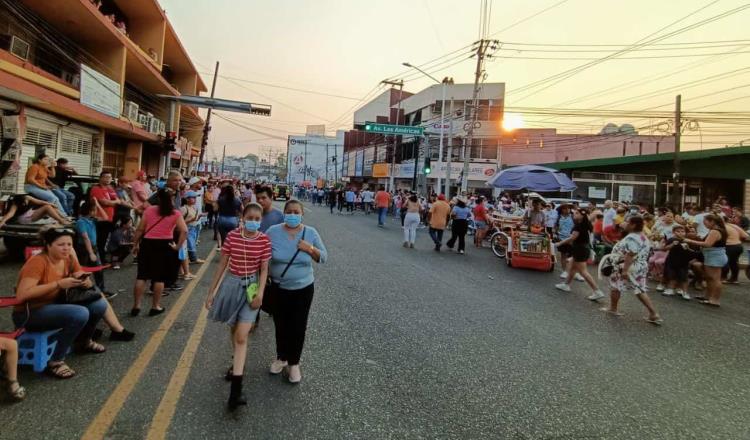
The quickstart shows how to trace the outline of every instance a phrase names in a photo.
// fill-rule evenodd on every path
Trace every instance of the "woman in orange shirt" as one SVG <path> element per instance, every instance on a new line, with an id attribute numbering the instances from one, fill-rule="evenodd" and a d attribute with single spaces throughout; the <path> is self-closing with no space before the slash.
<path id="1" fill-rule="evenodd" d="M 73 250 L 73 231 L 62 228 L 51 228 L 41 234 L 46 247 L 42 253 L 29 259 L 21 269 L 15 297 L 26 304 L 16 307 L 12 316 L 16 327 L 23 327 L 30 331 L 38 332 L 61 329 L 55 336 L 57 344 L 47 366 L 46 373 L 64 380 L 77 374 L 64 361 L 66 355 L 75 341 L 77 351 L 100 353 L 106 351 L 105 347 L 95 342 L 91 338 L 97 325 L 107 310 L 107 303 L 103 297 L 85 304 L 60 303 L 61 296 L 66 289 L 79 287 L 90 288 L 93 284 L 87 273 L 83 272 Z"/>
<path id="2" fill-rule="evenodd" d="M 51 160 L 46 154 L 42 153 L 32 163 L 26 173 L 25 180 L 24 191 L 34 197 L 51 203 L 64 215 L 69 214 L 61 202 L 61 200 L 53 191 L 56 187 L 49 180 L 49 169 L 52 165 Z"/>

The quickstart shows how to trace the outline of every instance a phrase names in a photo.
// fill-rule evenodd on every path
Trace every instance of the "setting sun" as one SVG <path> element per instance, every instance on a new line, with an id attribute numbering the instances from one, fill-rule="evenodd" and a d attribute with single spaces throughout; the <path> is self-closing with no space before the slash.
<path id="1" fill-rule="evenodd" d="M 504 118 L 502 121 L 502 126 L 503 130 L 508 131 L 512 131 L 516 129 L 524 127 L 524 122 L 523 118 L 520 114 L 514 113 L 505 113 Z"/>

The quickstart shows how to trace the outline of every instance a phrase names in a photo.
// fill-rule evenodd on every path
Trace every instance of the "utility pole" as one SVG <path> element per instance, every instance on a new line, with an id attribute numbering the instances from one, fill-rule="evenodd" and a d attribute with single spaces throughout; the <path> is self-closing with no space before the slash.
<path id="1" fill-rule="evenodd" d="M 453 108 L 454 100 L 451 96 L 449 115 L 449 133 L 447 150 L 446 161 L 446 169 L 445 188 L 444 193 L 446 197 L 450 200 L 450 192 L 451 170 L 452 158 L 453 136 L 453 121 L 454 117 Z"/>
<path id="2" fill-rule="evenodd" d="M 411 188 L 413 192 L 416 191 L 418 173 L 418 169 L 420 153 L 420 143 L 421 137 L 417 137 L 414 144 L 414 170 Z"/>
<path id="3" fill-rule="evenodd" d="M 675 142 L 675 147 L 673 161 L 673 178 L 672 199 L 672 203 L 677 212 L 680 212 L 681 206 L 680 187 L 679 183 L 680 179 L 680 162 L 681 132 L 681 95 L 677 95 L 675 103 L 675 130 L 674 134 Z"/>
<path id="4" fill-rule="evenodd" d="M 304 145 L 304 162 L 303 179 L 303 183 L 307 181 L 307 140 L 305 140 Z"/>
<path id="5" fill-rule="evenodd" d="M 484 74 L 483 65 L 487 50 L 490 48 L 491 44 L 495 44 L 494 40 L 479 39 L 476 55 L 477 59 L 474 87 L 472 96 L 471 115 L 471 119 L 468 123 L 467 131 L 465 139 L 465 148 L 463 161 L 462 184 L 462 191 L 467 191 L 471 151 L 473 144 L 473 134 L 479 112 L 478 99 L 479 87 L 482 76 Z"/>
<path id="6" fill-rule="evenodd" d="M 400 144 L 399 140 L 399 136 L 394 136 L 393 139 L 392 153 L 392 157 L 391 166 L 389 174 L 389 186 L 388 190 L 393 192 L 394 188 L 394 176 L 395 170 L 396 150 L 397 144 Z M 401 105 L 402 97 L 402 93 L 404 81 L 403 80 L 395 81 L 384 80 L 380 82 L 383 84 L 399 87 L 399 97 L 397 109 L 396 122 L 394 123 L 399 124 Z M 415 164 L 416 167 L 416 161 Z"/>
<path id="7" fill-rule="evenodd" d="M 329 166 L 329 144 L 326 143 L 326 156 L 325 171 L 325 175 L 326 185 L 328 184 L 329 178 L 328 172 Z"/>
<path id="8" fill-rule="evenodd" d="M 203 135 L 201 143 L 200 153 L 199 160 L 199 166 L 203 164 L 205 152 L 206 147 L 210 130 L 210 123 L 212 108 L 208 108 L 207 114 L 203 131 Z M 216 63 L 214 76 L 213 79 L 210 97 L 213 98 L 214 96 L 218 74 L 219 62 L 217 61 Z"/>
<path id="9" fill-rule="evenodd" d="M 221 173 L 223 176 L 224 172 L 225 165 L 226 149 L 226 143 L 223 148 L 222 160 Z"/>

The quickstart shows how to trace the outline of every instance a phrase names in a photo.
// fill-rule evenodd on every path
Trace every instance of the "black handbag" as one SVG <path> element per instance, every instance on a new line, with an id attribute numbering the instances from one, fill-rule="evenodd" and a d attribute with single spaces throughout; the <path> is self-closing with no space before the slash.
<path id="1" fill-rule="evenodd" d="M 99 299 L 103 296 L 101 291 L 96 284 L 92 284 L 92 287 L 88 288 L 82 287 L 75 287 L 63 290 L 62 294 L 58 296 L 58 303 L 84 305 L 89 304 Z M 68 266 L 68 272 L 65 277 L 69 277 L 72 269 Z"/>
<path id="2" fill-rule="evenodd" d="M 79 287 L 64 290 L 64 294 L 60 296 L 61 302 L 67 304 L 71 304 L 84 305 L 89 304 L 101 298 L 102 298 L 102 291 L 95 285 L 89 288 Z"/>
<path id="3" fill-rule="evenodd" d="M 261 306 L 261 310 L 273 316 L 278 300 L 278 291 L 281 285 L 273 282 L 270 276 L 269 276 L 264 293 Z M 286 266 L 280 277 L 283 278 L 295 260 L 301 250 L 298 248 L 297 250 Z M 303 229 L 301 240 L 305 239 L 306 228 Z"/>

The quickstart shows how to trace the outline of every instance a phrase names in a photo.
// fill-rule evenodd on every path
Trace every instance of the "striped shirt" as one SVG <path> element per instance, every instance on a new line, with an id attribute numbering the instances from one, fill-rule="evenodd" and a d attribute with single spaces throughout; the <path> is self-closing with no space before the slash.
<path id="1" fill-rule="evenodd" d="M 237 228 L 228 233 L 222 249 L 222 253 L 229 256 L 229 269 L 232 274 L 238 276 L 244 276 L 258 272 L 262 262 L 269 261 L 272 255 L 270 239 L 264 234 L 260 233 L 253 238 L 244 238 L 241 234 L 241 230 Z"/>

